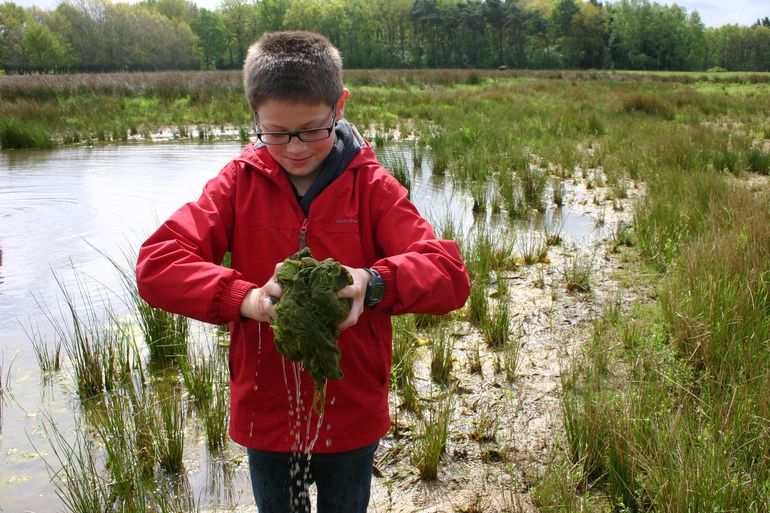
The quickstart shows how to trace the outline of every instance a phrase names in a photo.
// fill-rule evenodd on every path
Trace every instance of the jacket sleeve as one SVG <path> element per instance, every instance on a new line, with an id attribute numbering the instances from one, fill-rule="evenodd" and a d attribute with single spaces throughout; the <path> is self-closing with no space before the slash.
<path id="1" fill-rule="evenodd" d="M 468 298 L 470 287 L 469 277 L 458 246 L 454 241 L 437 239 L 429 223 L 420 214 L 408 198 L 406 189 L 389 175 L 385 180 L 377 215 L 376 241 L 384 257 L 374 263 L 372 267 L 379 271 L 385 283 L 385 294 L 377 309 L 396 315 L 406 313 L 420 313 L 443 314 L 463 306 Z"/>
<path id="2" fill-rule="evenodd" d="M 182 206 L 147 239 L 139 250 L 136 272 L 139 295 L 152 306 L 210 323 L 222 324 L 239 318 L 240 305 L 247 291 L 257 285 L 243 280 L 239 272 L 220 265 L 226 251 L 229 247 L 234 223 L 234 210 L 232 201 L 235 187 L 235 165 L 231 163 L 221 171 L 219 175 L 208 182 L 198 200 Z"/>

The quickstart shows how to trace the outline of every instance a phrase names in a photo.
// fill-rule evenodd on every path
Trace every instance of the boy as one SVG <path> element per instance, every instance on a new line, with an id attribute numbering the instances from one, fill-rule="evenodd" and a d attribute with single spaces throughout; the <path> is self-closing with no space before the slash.
<path id="1" fill-rule="evenodd" d="M 366 512 L 369 499 L 374 453 L 379 440 L 389 429 L 388 397 L 391 357 L 391 316 L 409 312 L 442 314 L 463 305 L 469 293 L 469 279 L 456 243 L 436 239 L 431 228 L 407 199 L 407 192 L 377 161 L 372 149 L 343 115 L 349 92 L 342 86 L 342 62 L 338 50 L 323 36 L 305 32 L 266 33 L 250 47 L 244 66 L 244 90 L 256 120 L 258 144 L 250 145 L 207 183 L 199 200 L 182 206 L 141 246 L 136 273 L 141 296 L 154 306 L 214 324 L 230 323 L 231 339 L 229 358 L 231 396 L 230 437 L 247 448 L 254 496 L 260 513 L 310 512 L 307 487 L 316 482 L 318 513 Z M 346 267 L 354 281 L 337 295 L 353 299 L 349 316 L 339 325 L 342 379 L 328 381 L 322 418 L 311 409 L 313 391 L 310 376 L 277 353 L 269 323 L 283 292 L 275 280 L 278 263 L 307 245 L 317 260 L 333 257 Z M 232 268 L 219 266 L 227 249 L 232 252 Z"/>

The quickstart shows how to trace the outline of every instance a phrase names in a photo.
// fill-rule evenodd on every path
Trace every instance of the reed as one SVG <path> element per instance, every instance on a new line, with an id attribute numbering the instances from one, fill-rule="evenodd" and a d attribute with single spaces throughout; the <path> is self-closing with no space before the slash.
<path id="1" fill-rule="evenodd" d="M 34 326 L 30 326 L 29 329 L 24 328 L 25 333 L 32 346 L 40 371 L 44 377 L 61 370 L 61 351 L 62 345 L 61 340 L 57 340 L 53 347 L 49 347 L 38 329 Z"/>
<path id="2" fill-rule="evenodd" d="M 568 257 L 561 272 L 566 288 L 567 292 L 589 292 L 591 289 L 591 283 L 593 272 L 593 255 L 588 255 L 578 252 Z"/>
<path id="3" fill-rule="evenodd" d="M 544 194 L 547 182 L 547 177 L 545 173 L 533 166 L 528 165 L 517 171 L 517 175 L 520 180 L 524 199 L 528 207 L 537 211 L 544 211 Z"/>
<path id="4" fill-rule="evenodd" d="M 103 318 L 98 312 L 94 301 L 95 297 L 89 290 L 83 278 L 75 274 L 75 287 L 82 306 L 76 301 L 74 293 L 64 282 L 60 276 L 53 276 L 63 297 L 65 309 L 60 311 L 57 317 L 48 306 L 37 303 L 41 310 L 51 324 L 58 339 L 61 343 L 73 368 L 77 392 L 82 401 L 98 398 L 106 391 L 114 389 L 127 378 L 132 366 L 130 346 L 130 332 L 126 326 L 114 320 L 114 316 L 109 307 L 109 302 L 105 301 L 107 312 Z"/>
<path id="5" fill-rule="evenodd" d="M 488 405 L 482 405 L 473 420 L 471 432 L 469 434 L 469 439 L 479 442 L 492 442 L 496 440 L 499 426 L 498 414 Z"/>
<path id="6" fill-rule="evenodd" d="M 208 354 L 194 348 L 194 346 L 189 346 L 186 355 L 179 360 L 179 369 L 186 389 L 193 398 L 194 404 L 196 408 L 199 412 L 206 412 L 214 394 L 213 390 L 214 386 L 215 376 L 217 375 L 216 366 L 219 363 L 218 358 L 210 353 Z"/>
<path id="7" fill-rule="evenodd" d="M 502 370 L 505 378 L 508 383 L 514 383 L 516 379 L 519 363 L 520 347 L 519 339 L 514 337 L 515 338 L 509 338 L 502 347 Z"/>
<path id="8" fill-rule="evenodd" d="M 417 355 L 416 348 L 417 343 L 416 330 L 416 321 L 414 315 L 401 315 L 393 318 L 393 350 L 391 372 L 391 384 L 402 399 L 402 404 L 408 411 L 417 412 L 419 404 L 419 396 L 415 384 L 415 371 L 414 367 Z"/>
<path id="9" fill-rule="evenodd" d="M 510 339 L 511 318 L 509 304 L 510 299 L 509 295 L 506 291 L 496 297 L 496 303 L 495 307 L 490 309 L 489 313 L 481 320 L 480 328 L 487 346 L 491 348 L 500 348 L 506 346 Z"/>
<path id="10" fill-rule="evenodd" d="M 552 200 L 552 204 L 560 208 L 563 207 L 566 191 L 566 187 L 563 180 L 564 179 L 554 178 L 551 180 Z"/>
<path id="11" fill-rule="evenodd" d="M 446 325 L 440 325 L 432 330 L 431 337 L 432 341 L 431 346 L 431 362 L 430 367 L 432 380 L 444 386 L 449 385 L 454 364 L 453 352 L 454 348 L 454 343 L 452 335 L 449 329 Z"/>
<path id="12" fill-rule="evenodd" d="M 150 361 L 162 366 L 175 363 L 180 356 L 186 354 L 189 332 L 189 319 L 183 316 L 165 311 L 151 306 L 137 297 L 136 308 L 138 313 L 140 329 L 144 340 L 149 350 Z"/>
<path id="13" fill-rule="evenodd" d="M 19 119 L 11 119 L 0 124 L 0 147 L 4 149 L 24 149 L 28 148 L 49 149 L 55 147 L 55 145 L 45 128 L 32 122 Z"/>
<path id="14" fill-rule="evenodd" d="M 66 511 L 73 513 L 92 513 L 98 511 L 112 511 L 112 503 L 107 480 L 102 477 L 98 462 L 98 457 L 95 453 L 93 445 L 89 443 L 81 436 L 76 436 L 75 441 L 69 441 L 58 429 L 54 421 L 49 418 L 43 425 L 43 429 L 50 444 L 54 457 L 59 464 L 55 467 L 46 459 L 46 464 L 56 489 L 56 493 Z"/>
<path id="15" fill-rule="evenodd" d="M 483 367 L 479 345 L 474 343 L 470 349 L 469 360 L 468 365 L 468 369 L 471 374 L 477 374 L 482 375 L 483 371 Z"/>
<path id="16" fill-rule="evenodd" d="M 745 156 L 747 167 L 749 171 L 766 176 L 770 174 L 770 152 L 764 150 L 757 146 L 754 146 L 746 151 Z"/>
<path id="17" fill-rule="evenodd" d="M 518 240 L 519 249 L 521 256 L 521 261 L 526 265 L 532 265 L 538 263 L 546 263 L 548 258 L 548 245 L 546 237 L 542 237 L 534 233 L 532 234 L 523 234 Z"/>
<path id="18" fill-rule="evenodd" d="M 427 480 L 432 480 L 438 478 L 438 470 L 441 458 L 445 451 L 448 435 L 450 422 L 454 408 L 454 404 L 451 392 L 436 397 L 433 404 L 418 423 L 418 437 L 414 440 L 413 450 L 410 454 L 411 463 L 418 469 L 420 477 Z"/>
<path id="19" fill-rule="evenodd" d="M 183 455 L 184 451 L 184 429 L 186 413 L 186 406 L 177 389 L 173 391 L 168 396 L 159 398 L 156 413 L 157 417 L 154 425 L 158 427 L 154 437 L 156 442 L 156 457 L 161 468 L 171 474 L 178 474 L 184 471 Z"/>
<path id="20" fill-rule="evenodd" d="M 384 166 L 407 190 L 411 194 L 412 181 L 410 171 L 406 159 L 401 153 L 398 153 L 394 156 L 384 156 L 380 159 Z"/>
<path id="21" fill-rule="evenodd" d="M 206 436 L 206 441 L 209 451 L 214 454 L 219 454 L 226 446 L 228 435 L 229 401 L 229 390 L 226 381 L 220 379 L 215 382 L 211 402 L 204 414 L 203 420 Z"/>

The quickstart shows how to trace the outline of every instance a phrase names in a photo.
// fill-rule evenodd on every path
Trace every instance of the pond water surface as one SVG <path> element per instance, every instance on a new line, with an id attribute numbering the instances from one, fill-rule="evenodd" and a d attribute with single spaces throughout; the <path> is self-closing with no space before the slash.
<path id="1" fill-rule="evenodd" d="M 98 299 L 122 288 L 116 271 L 105 255 L 128 267 L 128 257 L 154 228 L 184 202 L 197 199 L 205 182 L 242 149 L 238 142 L 207 144 L 173 143 L 61 149 L 50 151 L 0 151 L 0 370 L 5 391 L 0 399 L 0 512 L 47 511 L 62 510 L 45 463 L 58 466 L 42 426 L 48 418 L 63 432 L 75 430 L 78 405 L 67 366 L 56 378 L 44 384 L 27 333 L 37 329 L 50 345 L 54 336 L 41 306 L 57 311 L 62 300 L 57 275 L 67 289 L 75 286 L 75 274 L 89 277 L 89 291 Z M 386 156 L 401 155 L 412 173 L 412 199 L 426 218 L 439 225 L 449 217 L 460 232 L 474 223 L 471 197 L 453 189 L 449 179 L 430 176 L 430 163 L 426 158 L 419 173 L 412 169 L 411 145 L 390 145 L 385 152 Z M 204 507 L 226 507 L 252 502 L 245 466 L 217 467 L 217 462 L 207 460 L 205 448 L 191 448 L 187 460 L 200 460 L 187 467 L 196 500 Z M 591 218 L 565 212 L 561 230 L 573 238 L 589 236 L 596 228 Z M 121 310 L 120 302 L 111 304 L 112 309 Z"/>

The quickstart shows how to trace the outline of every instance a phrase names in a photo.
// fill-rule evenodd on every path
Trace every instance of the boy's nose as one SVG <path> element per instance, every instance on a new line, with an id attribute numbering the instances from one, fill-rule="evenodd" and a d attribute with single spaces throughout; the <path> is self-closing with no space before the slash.
<path id="1" fill-rule="evenodd" d="M 298 136 L 292 136 L 288 144 L 287 143 L 287 148 L 291 150 L 296 148 L 300 149 L 304 149 L 307 143 L 303 142 Z"/>

